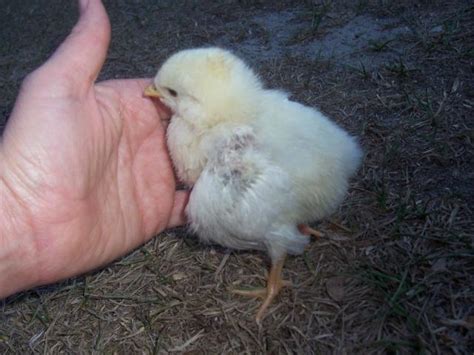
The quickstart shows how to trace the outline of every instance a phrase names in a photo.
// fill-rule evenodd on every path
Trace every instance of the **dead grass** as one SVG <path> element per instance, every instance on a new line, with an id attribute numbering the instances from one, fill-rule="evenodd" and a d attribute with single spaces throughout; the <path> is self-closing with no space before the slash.
<path id="1" fill-rule="evenodd" d="M 470 204 L 474 199 L 473 140 L 473 8 L 468 1 L 440 2 L 339 1 L 333 2 L 290 2 L 240 1 L 106 2 L 113 24 L 113 40 L 102 78 L 152 75 L 160 61 L 177 49 L 215 43 L 242 51 L 273 44 L 272 32 L 251 18 L 285 10 L 297 13 L 292 26 L 303 26 L 287 43 L 308 46 L 360 15 L 383 19 L 395 19 L 391 26 L 405 26 L 408 30 L 393 39 L 367 43 L 366 50 L 354 54 L 352 65 L 341 65 L 336 58 L 311 57 L 292 51 L 268 52 L 265 57 L 249 56 L 269 86 L 286 88 L 299 100 L 318 107 L 361 139 L 366 154 L 365 163 L 352 185 L 350 194 L 334 218 L 336 224 L 324 221 L 320 226 L 328 238 L 313 242 L 302 257 L 289 258 L 284 272 L 295 288 L 283 292 L 260 328 L 252 320 L 259 303 L 230 295 L 231 287 L 264 285 L 267 266 L 265 255 L 254 252 L 238 253 L 200 244 L 183 229 L 168 231 L 119 261 L 95 273 L 12 296 L 0 303 L 0 353 L 310 353 L 442 353 L 471 354 L 474 348 L 473 268 L 473 212 Z M 1 87 L 0 111 L 6 120 L 22 78 L 44 60 L 69 29 L 73 20 L 71 3 L 38 0 L 24 3 L 3 0 L 0 61 Z M 377 66 L 362 66 L 364 55 L 375 58 Z M 402 53 L 397 60 L 383 62 L 386 53 Z"/>

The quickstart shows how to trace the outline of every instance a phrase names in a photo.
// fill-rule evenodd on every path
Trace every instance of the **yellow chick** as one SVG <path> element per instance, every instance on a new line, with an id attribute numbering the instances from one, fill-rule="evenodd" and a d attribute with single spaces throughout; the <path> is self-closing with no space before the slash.
<path id="1" fill-rule="evenodd" d="M 214 242 L 229 248 L 266 250 L 273 261 L 266 288 L 252 291 L 236 290 L 237 294 L 264 298 L 256 317 L 257 323 L 261 321 L 268 307 L 283 286 L 289 285 L 280 277 L 286 254 L 301 254 L 309 240 L 309 234 L 320 234 L 308 227 L 307 223 L 322 219 L 334 211 L 344 198 L 348 187 L 348 181 L 360 164 L 362 152 L 355 139 L 317 110 L 289 100 L 287 95 L 280 91 L 265 89 L 257 76 L 243 61 L 229 51 L 218 48 L 200 48 L 181 51 L 171 56 L 162 66 L 154 79 L 154 84 L 145 91 L 145 95 L 157 97 L 174 112 L 167 130 L 168 147 L 179 178 L 193 189 L 186 210 L 191 229 L 205 242 Z"/>

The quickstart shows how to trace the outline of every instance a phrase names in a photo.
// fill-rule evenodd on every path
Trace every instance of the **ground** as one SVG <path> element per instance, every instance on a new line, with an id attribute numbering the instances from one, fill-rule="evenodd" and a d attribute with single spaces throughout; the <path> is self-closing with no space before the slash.
<path id="1" fill-rule="evenodd" d="M 185 228 L 167 231 L 134 252 L 97 272 L 18 294 L 0 302 L 0 353 L 261 353 L 351 354 L 356 353 L 441 353 L 472 354 L 474 347 L 474 268 L 473 264 L 474 138 L 473 110 L 474 10 L 471 1 L 390 1 L 386 0 L 288 1 L 229 0 L 225 1 L 108 1 L 104 1 L 112 21 L 112 44 L 100 78 L 151 77 L 163 60 L 178 49 L 217 44 L 231 49 L 249 61 L 269 87 L 287 90 L 293 99 L 317 107 L 360 139 L 365 153 L 363 166 L 351 183 L 349 194 L 337 213 L 317 226 L 327 236 L 311 243 L 304 255 L 288 258 L 284 274 L 295 286 L 282 292 L 260 328 L 253 319 L 259 302 L 230 295 L 229 289 L 238 285 L 263 285 L 269 259 L 260 252 L 235 252 L 201 244 Z M 1 45 L 0 52 L 0 128 L 5 124 L 24 76 L 44 61 L 70 30 L 78 14 L 74 1 L 31 0 L 26 2 L 0 0 Z"/>

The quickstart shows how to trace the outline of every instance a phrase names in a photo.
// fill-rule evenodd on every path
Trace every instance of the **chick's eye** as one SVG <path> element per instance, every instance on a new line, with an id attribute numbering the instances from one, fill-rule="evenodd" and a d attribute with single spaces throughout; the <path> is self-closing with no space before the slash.
<path id="1" fill-rule="evenodd" d="M 177 96 L 177 92 L 175 90 L 168 88 L 167 89 L 168 91 L 171 96 L 175 97 Z"/>

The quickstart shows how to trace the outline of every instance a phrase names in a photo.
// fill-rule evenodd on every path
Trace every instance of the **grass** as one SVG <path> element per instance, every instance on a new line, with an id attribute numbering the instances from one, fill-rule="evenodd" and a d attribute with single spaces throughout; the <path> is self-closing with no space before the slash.
<path id="1" fill-rule="evenodd" d="M 295 286 L 282 292 L 259 328 L 253 318 L 259 302 L 230 295 L 229 288 L 262 286 L 269 261 L 258 252 L 230 252 L 218 247 L 202 245 L 184 229 L 167 231 L 125 257 L 94 273 L 20 293 L 0 302 L 0 353 L 171 353 L 293 353 L 470 354 L 474 348 L 473 319 L 474 280 L 473 245 L 473 161 L 474 153 L 472 47 L 474 41 L 472 7 L 468 1 L 438 2 L 341 1 L 307 2 L 300 6 L 291 1 L 273 2 L 236 1 L 231 3 L 207 2 L 143 2 L 139 4 L 106 1 L 113 28 L 112 45 L 100 78 L 151 76 L 160 62 L 176 49 L 216 43 L 244 52 L 249 40 L 261 45 L 280 42 L 251 18 L 286 11 L 296 13 L 286 26 L 315 32 L 303 38 L 293 33 L 283 39 L 296 38 L 295 42 L 282 44 L 282 51 L 261 59 L 257 68 L 268 86 L 285 88 L 295 99 L 317 107 L 359 138 L 365 150 L 364 164 L 351 186 L 344 204 L 329 220 L 317 225 L 327 236 L 311 243 L 303 255 L 289 258 L 283 273 Z M 28 4 L 4 1 L 0 18 L 4 24 L 1 30 L 4 46 L 0 49 L 1 127 L 11 111 L 22 77 L 45 60 L 73 23 L 71 4 L 60 1 L 35 0 Z M 351 53 L 352 65 L 340 65 L 337 58 L 312 57 L 305 52 L 292 52 L 293 45 L 309 45 L 342 26 L 358 15 L 368 18 L 392 18 L 395 26 L 408 26 L 395 40 L 381 39 L 369 43 L 366 50 Z M 395 61 L 388 53 L 398 53 Z"/>
<path id="2" fill-rule="evenodd" d="M 389 43 L 393 42 L 392 38 L 391 40 L 373 41 L 369 41 L 369 49 L 372 51 L 377 52 L 381 52 L 385 51 L 388 47 Z"/>
<path id="3" fill-rule="evenodd" d="M 365 64 L 361 62 L 360 61 L 359 66 L 350 66 L 350 68 L 360 75 L 362 79 L 366 80 L 370 79 L 372 75 L 370 71 L 370 70 L 367 69 L 366 65 L 363 65 Z"/>
<path id="4" fill-rule="evenodd" d="M 386 68 L 393 73 L 399 78 L 407 78 L 409 77 L 409 73 L 410 71 L 404 62 L 404 60 L 400 57 L 396 62 L 388 64 Z"/>
<path id="5" fill-rule="evenodd" d="M 327 15 L 331 8 L 331 3 L 329 2 L 324 2 L 324 1 L 320 4 L 312 3 L 312 12 L 311 27 L 311 31 L 314 35 L 318 30 L 323 20 Z"/>

